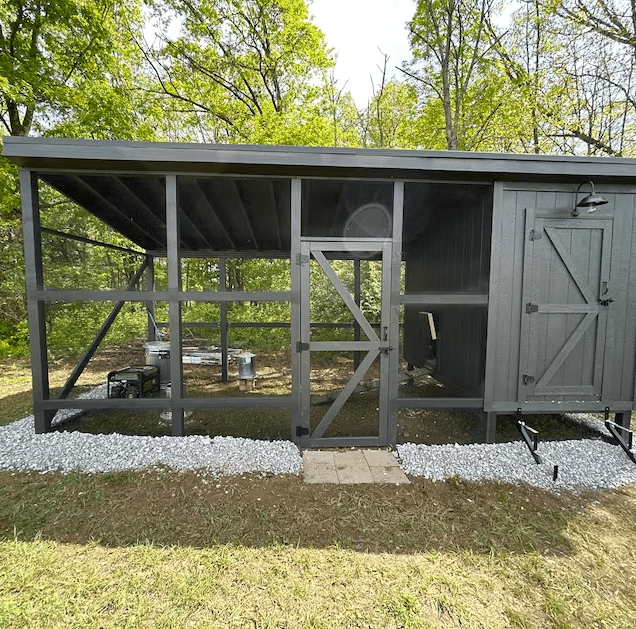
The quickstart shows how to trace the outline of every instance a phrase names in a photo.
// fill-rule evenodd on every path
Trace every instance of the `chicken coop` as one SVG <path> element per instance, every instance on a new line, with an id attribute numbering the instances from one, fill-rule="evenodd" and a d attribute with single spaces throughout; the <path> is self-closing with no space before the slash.
<path id="1" fill-rule="evenodd" d="M 301 447 L 392 445 L 396 442 L 397 415 L 401 408 L 476 410 L 484 441 L 494 441 L 498 414 L 610 413 L 625 427 L 634 408 L 636 340 L 636 159 L 360 149 L 120 142 L 40 138 L 3 138 L 3 155 L 20 168 L 28 308 L 36 432 L 47 432 L 59 408 L 169 410 L 172 435 L 183 435 L 185 409 L 248 406 L 287 409 L 290 419 L 288 437 Z M 187 301 L 219 304 L 221 369 L 226 377 L 229 351 L 224 306 L 232 302 L 287 303 L 291 386 L 286 395 L 189 396 L 183 384 L 183 306 Z M 127 290 L 96 290 L 49 287 L 43 280 L 40 186 L 48 185 L 125 237 L 143 256 Z M 146 396 L 76 400 L 68 396 L 123 303 L 166 304 L 170 334 L 163 359 L 170 374 L 170 397 Z M 59 301 L 113 302 L 115 307 L 60 391 L 50 395 L 45 304 Z M 236 291 L 225 284 L 225 267 L 231 260 L 250 258 L 287 260 L 290 274 L 289 291 Z M 352 355 L 351 375 L 328 404 L 312 407 L 312 359 L 329 351 Z M 331 340 L 317 336 L 311 301 L 318 274 L 350 315 L 350 338 Z M 370 369 L 377 402 L 368 434 L 348 434 L 346 422 L 334 433 L 339 414 L 361 386 L 370 386 Z M 182 261 L 187 258 L 214 259 L 223 280 L 214 290 L 183 290 Z M 380 288 L 375 317 L 365 315 L 361 268 L 371 269 Z M 444 391 L 402 386 L 406 377 L 423 369 Z M 167 286 L 155 286 L 153 269 L 158 259 L 167 265 Z M 350 261 L 353 281 L 344 281 L 336 261 Z M 69 232 L 58 237 L 83 238 Z M 148 341 L 156 340 L 151 325 Z"/>

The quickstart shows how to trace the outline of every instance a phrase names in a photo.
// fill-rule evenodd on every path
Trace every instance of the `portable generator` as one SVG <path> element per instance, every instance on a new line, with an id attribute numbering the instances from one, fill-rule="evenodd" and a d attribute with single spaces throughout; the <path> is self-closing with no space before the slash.
<path id="1" fill-rule="evenodd" d="M 159 367 L 152 365 L 145 365 L 141 366 L 131 366 L 108 373 L 108 398 L 130 398 L 153 397 L 159 394 L 160 383 L 159 376 Z"/>

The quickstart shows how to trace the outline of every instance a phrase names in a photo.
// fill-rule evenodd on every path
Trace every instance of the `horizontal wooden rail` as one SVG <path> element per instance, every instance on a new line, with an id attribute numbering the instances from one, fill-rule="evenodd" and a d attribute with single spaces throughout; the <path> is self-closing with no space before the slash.
<path id="1" fill-rule="evenodd" d="M 476 305 L 484 306 L 488 305 L 488 293 L 450 293 L 432 292 L 430 293 L 412 293 L 400 294 L 396 301 L 405 305 Z"/>

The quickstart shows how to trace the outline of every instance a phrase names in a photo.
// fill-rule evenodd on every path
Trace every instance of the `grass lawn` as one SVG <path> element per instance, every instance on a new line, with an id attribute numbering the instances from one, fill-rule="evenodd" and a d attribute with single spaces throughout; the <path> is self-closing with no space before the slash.
<path id="1" fill-rule="evenodd" d="M 438 483 L 416 478 L 409 486 L 306 486 L 299 477 L 240 476 L 214 479 L 194 473 L 180 474 L 164 471 L 96 475 L 0 472 L 0 628 L 240 627 L 277 629 L 350 627 L 386 629 L 403 627 L 634 628 L 636 610 L 636 486 L 600 493 L 556 495 L 531 487 L 452 480 Z M 0 363 L 0 416 L 5 423 L 28 413 L 30 380 L 25 365 Z M 53 369 L 52 381 L 61 380 Z"/>

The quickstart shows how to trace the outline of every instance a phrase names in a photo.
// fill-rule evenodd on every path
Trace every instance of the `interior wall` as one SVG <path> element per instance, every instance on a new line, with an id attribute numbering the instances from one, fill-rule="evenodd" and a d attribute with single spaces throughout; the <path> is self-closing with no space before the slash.
<path id="1" fill-rule="evenodd" d="M 430 304 L 423 296 L 421 304 L 405 306 L 404 321 L 404 360 L 419 367 L 434 359 L 435 370 L 440 380 L 455 387 L 457 395 L 480 396 L 483 391 L 487 318 L 485 306 L 470 305 L 470 295 L 487 295 L 489 286 L 490 262 L 490 248 L 492 228 L 492 190 L 490 186 L 427 183 L 423 184 L 407 184 L 405 191 L 404 236 L 405 280 L 405 293 L 431 294 Z M 437 336 L 433 350 L 424 312 L 432 312 Z M 447 296 L 457 303 L 449 306 Z M 461 299 L 462 294 L 469 297 L 464 304 Z"/>

